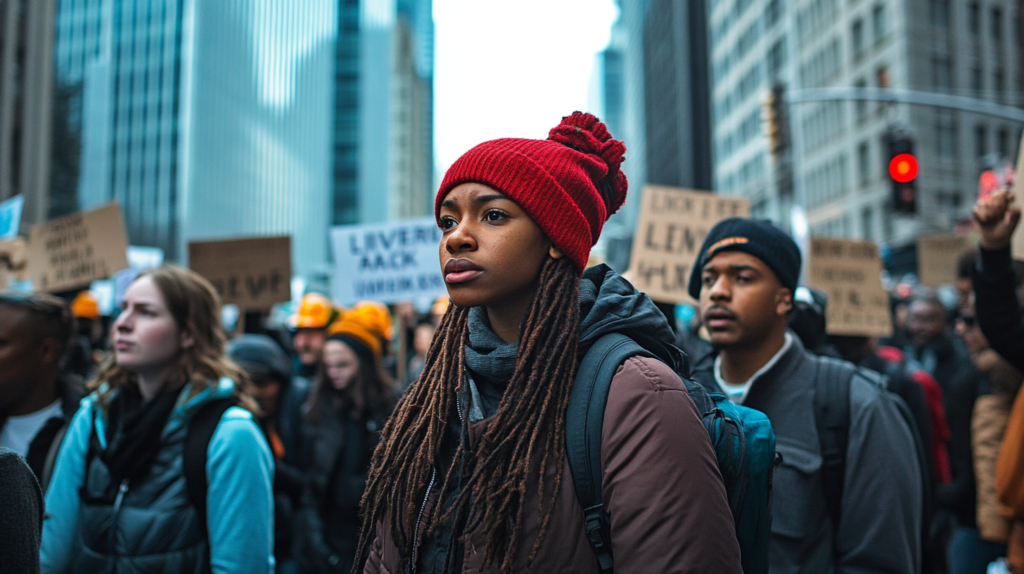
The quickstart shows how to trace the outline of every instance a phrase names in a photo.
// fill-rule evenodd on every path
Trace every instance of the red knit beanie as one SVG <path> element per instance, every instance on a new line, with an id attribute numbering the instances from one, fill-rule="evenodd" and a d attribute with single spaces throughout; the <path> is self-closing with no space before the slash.
<path id="1" fill-rule="evenodd" d="M 576 263 L 581 273 L 585 269 L 591 247 L 597 242 L 604 223 L 624 202 L 627 190 L 627 179 L 620 169 L 626 151 L 623 142 L 613 139 L 606 126 L 591 114 L 575 112 L 550 131 L 548 140 L 517 139 L 509 138 L 489 141 L 478 145 L 459 158 L 447 171 L 435 201 L 435 218 L 439 219 L 441 203 L 450 191 L 460 184 L 474 182 L 487 185 L 503 193 L 524 209 L 559 250 Z"/>

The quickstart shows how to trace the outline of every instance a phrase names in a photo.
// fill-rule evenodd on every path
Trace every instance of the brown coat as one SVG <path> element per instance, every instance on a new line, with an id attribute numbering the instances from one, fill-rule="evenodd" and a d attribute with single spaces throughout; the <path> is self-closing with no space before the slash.
<path id="1" fill-rule="evenodd" d="M 1010 529 L 1010 520 L 1006 518 L 996 496 L 995 483 L 996 463 L 1009 416 L 1011 406 L 1008 399 L 999 395 L 984 395 L 977 398 L 972 419 L 972 447 L 976 480 L 977 502 L 977 525 L 982 539 L 999 543 L 1006 543 Z"/>
<path id="2" fill-rule="evenodd" d="M 682 381 L 665 365 L 654 359 L 635 357 L 625 361 L 612 380 L 602 431 L 603 498 L 611 518 L 612 546 L 617 574 L 644 573 L 741 573 L 740 554 L 725 490 L 709 438 Z M 583 515 L 576 498 L 567 460 L 564 464 L 562 483 L 548 532 L 529 570 L 540 573 L 599 574 L 600 568 L 584 533 Z M 401 556 L 387 529 L 380 524 L 364 572 L 368 574 L 400 574 Z M 463 574 L 493 574 L 498 568 L 483 568 L 484 534 L 480 531 L 471 531 L 465 549 Z M 527 512 L 523 528 L 525 542 L 521 545 L 516 572 L 527 572 L 526 559 L 538 532 L 538 514 Z M 489 418 L 469 426 L 470 451 L 475 449 L 489 422 Z M 525 509 L 537 508 L 536 487 L 534 483 L 524 504 Z M 429 509 L 421 521 L 420 537 L 432 520 Z M 553 481 L 556 466 L 552 462 L 546 471 L 546 481 Z M 427 509 L 435 507 L 437 490 L 432 491 Z"/>

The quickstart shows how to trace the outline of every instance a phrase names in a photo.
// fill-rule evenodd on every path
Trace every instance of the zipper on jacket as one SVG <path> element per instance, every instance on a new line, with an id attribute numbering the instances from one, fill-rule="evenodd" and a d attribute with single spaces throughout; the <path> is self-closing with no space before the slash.
<path id="1" fill-rule="evenodd" d="M 113 505 L 109 539 L 110 551 L 112 557 L 116 558 L 116 534 L 119 511 L 120 511 L 124 497 L 128 489 L 128 479 L 124 479 L 121 483 Z M 114 560 L 115 567 L 116 569 L 116 560 Z"/>
<path id="2" fill-rule="evenodd" d="M 414 574 L 416 570 L 416 565 L 419 543 L 418 537 L 420 526 L 428 501 L 432 489 L 436 481 L 437 472 L 435 467 L 432 471 L 432 476 L 427 488 L 414 529 L 413 544 L 413 550 L 408 569 L 408 574 Z"/>

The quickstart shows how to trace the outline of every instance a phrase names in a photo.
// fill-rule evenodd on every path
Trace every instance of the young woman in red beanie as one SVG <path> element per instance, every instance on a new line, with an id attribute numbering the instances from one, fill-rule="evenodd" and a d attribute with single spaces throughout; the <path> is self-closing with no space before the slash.
<path id="1" fill-rule="evenodd" d="M 580 356 L 601 335 L 619 331 L 639 341 L 672 340 L 668 324 L 652 302 L 604 265 L 583 271 L 605 220 L 623 204 L 628 183 L 619 168 L 626 150 L 594 116 L 576 112 L 551 131 L 547 140 L 503 139 L 483 143 L 466 153 L 449 169 L 436 198 L 435 214 L 442 231 L 440 262 L 452 303 L 435 334 L 420 378 L 410 388 L 387 425 L 375 454 L 363 501 L 364 522 L 358 555 L 370 549 L 364 573 L 508 573 L 525 571 L 598 574 L 602 570 L 586 536 L 582 510 L 577 501 L 566 456 L 566 411 Z M 684 385 L 670 367 L 654 358 L 630 357 L 612 379 L 602 430 L 602 495 L 610 519 L 612 552 L 617 572 L 740 572 L 740 556 L 726 495 L 711 443 Z"/>

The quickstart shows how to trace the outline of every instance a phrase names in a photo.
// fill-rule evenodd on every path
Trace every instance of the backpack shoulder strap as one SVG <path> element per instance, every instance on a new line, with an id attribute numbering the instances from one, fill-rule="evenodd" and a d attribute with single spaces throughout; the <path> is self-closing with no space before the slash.
<path id="1" fill-rule="evenodd" d="M 852 378 L 857 369 L 853 364 L 825 357 L 818 357 L 814 384 L 815 390 L 815 420 L 819 437 L 822 459 L 822 480 L 827 509 L 834 524 L 838 525 L 841 517 L 841 500 L 844 485 L 846 454 L 849 436 L 850 414 L 849 391 Z"/>
<path id="2" fill-rule="evenodd" d="M 653 356 L 628 337 L 618 333 L 611 333 L 600 338 L 584 355 L 578 367 L 566 415 L 566 436 L 567 456 L 578 501 L 583 510 L 587 537 L 597 556 L 602 574 L 612 573 L 614 564 L 610 542 L 610 521 L 603 504 L 602 494 L 601 439 L 604 413 L 612 378 L 620 365 L 628 358 L 639 355 Z"/>
<path id="3" fill-rule="evenodd" d="M 208 478 L 206 472 L 209 443 L 221 418 L 228 408 L 237 404 L 235 396 L 210 401 L 200 407 L 189 422 L 183 453 L 183 467 L 189 500 L 196 510 L 200 525 L 205 534 L 207 528 L 207 500 Z"/>

